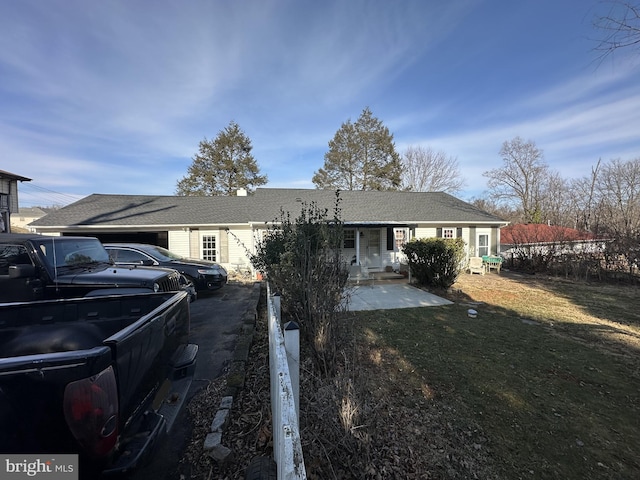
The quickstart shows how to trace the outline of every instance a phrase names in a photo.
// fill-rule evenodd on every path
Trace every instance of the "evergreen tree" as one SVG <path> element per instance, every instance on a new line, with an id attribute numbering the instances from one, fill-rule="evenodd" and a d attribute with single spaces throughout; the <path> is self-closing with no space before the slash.
<path id="1" fill-rule="evenodd" d="M 251 191 L 256 187 L 267 183 L 267 176 L 259 174 L 259 168 L 251 152 L 252 148 L 251 141 L 235 122 L 231 121 L 225 129 L 219 132 L 216 138 L 212 141 L 205 139 L 199 143 L 199 151 L 195 156 L 186 176 L 177 182 L 176 195 L 201 196 L 232 195 L 241 188 Z"/>
<path id="2" fill-rule="evenodd" d="M 324 167 L 315 172 L 312 180 L 316 187 L 322 189 L 359 190 L 400 190 L 402 167 L 399 154 L 395 150 L 393 136 L 380 120 L 374 116 L 367 106 L 363 111 L 357 121 L 353 124 L 350 120 L 343 124 L 329 143 L 329 150 L 325 155 Z"/>

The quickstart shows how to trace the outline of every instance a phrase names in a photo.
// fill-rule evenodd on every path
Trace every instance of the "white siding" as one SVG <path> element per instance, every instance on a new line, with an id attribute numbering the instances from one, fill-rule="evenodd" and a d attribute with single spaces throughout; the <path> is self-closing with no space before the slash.
<path id="1" fill-rule="evenodd" d="M 249 250 L 249 252 L 254 253 L 255 249 L 254 231 L 248 226 L 230 228 L 230 233 L 221 232 L 228 235 L 228 255 L 229 263 L 225 266 L 232 270 L 235 269 L 237 264 L 243 264 L 249 266 L 250 262 L 246 250 Z M 255 231 L 255 235 L 259 236 L 259 231 Z"/>
<path id="2" fill-rule="evenodd" d="M 198 229 L 192 229 L 189 233 L 189 253 L 188 257 L 193 258 L 200 258 L 200 233 Z"/>
<path id="3" fill-rule="evenodd" d="M 189 232 L 181 229 L 179 230 L 168 230 L 168 240 L 169 250 L 179 255 L 186 257 L 190 257 L 190 243 Z"/>
<path id="4" fill-rule="evenodd" d="M 493 236 L 495 233 L 495 229 L 489 227 L 485 228 L 474 228 L 476 238 L 471 240 L 470 236 L 472 231 L 470 227 L 466 226 L 462 228 L 462 237 L 465 243 L 465 248 L 467 256 L 475 256 L 476 248 L 470 248 L 469 245 L 477 245 L 477 236 L 480 234 L 484 234 L 489 235 L 490 246 L 494 240 Z M 415 238 L 419 239 L 422 238 L 435 238 L 437 235 L 437 227 L 417 227 L 415 231 Z M 455 230 L 460 227 L 447 226 L 443 228 L 452 228 Z"/>
<path id="5" fill-rule="evenodd" d="M 431 238 L 436 237 L 436 235 L 437 231 L 435 227 L 417 227 L 415 230 L 415 237 L 416 239 L 425 238 Z"/>
<path id="6" fill-rule="evenodd" d="M 11 226 L 14 227 L 27 228 L 28 224 L 36 220 L 41 217 L 25 216 L 20 216 L 20 214 L 16 214 L 14 213 L 11 217 Z"/>
<path id="7" fill-rule="evenodd" d="M 386 266 L 395 266 L 399 263 L 406 263 L 406 256 L 400 251 L 396 252 L 392 250 L 390 251 L 385 249 L 383 253 L 383 259 L 382 264 L 383 268 Z"/>
<path id="8" fill-rule="evenodd" d="M 342 252 L 342 259 L 349 265 L 354 258 L 356 254 L 356 250 L 354 249 L 348 248 L 350 249 L 343 249 Z"/>

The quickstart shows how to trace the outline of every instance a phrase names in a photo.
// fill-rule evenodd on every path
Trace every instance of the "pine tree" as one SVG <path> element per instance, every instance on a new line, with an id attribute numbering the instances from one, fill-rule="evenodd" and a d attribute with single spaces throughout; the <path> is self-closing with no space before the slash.
<path id="1" fill-rule="evenodd" d="M 177 182 L 176 195 L 203 196 L 232 195 L 239 189 L 253 190 L 253 187 L 267 184 L 267 175 L 259 175 L 259 168 L 251 152 L 252 148 L 251 141 L 235 122 L 231 121 L 225 129 L 219 132 L 216 138 L 212 141 L 205 139 L 199 143 L 199 151 L 195 156 L 186 176 Z"/>
<path id="2" fill-rule="evenodd" d="M 349 120 L 343 124 L 329 143 L 329 150 L 325 155 L 324 167 L 315 172 L 312 181 L 317 188 L 326 189 L 355 190 L 400 190 L 402 167 L 399 154 L 395 150 L 393 136 L 380 120 L 374 116 L 368 107 L 363 110 L 357 121 L 353 123 Z"/>

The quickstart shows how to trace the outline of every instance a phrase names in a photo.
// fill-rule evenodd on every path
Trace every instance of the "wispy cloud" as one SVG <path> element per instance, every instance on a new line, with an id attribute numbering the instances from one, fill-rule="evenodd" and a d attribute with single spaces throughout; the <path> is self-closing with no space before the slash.
<path id="1" fill-rule="evenodd" d="M 321 166 L 328 142 L 346 119 L 355 120 L 366 105 L 393 131 L 399 150 L 411 144 L 429 145 L 457 157 L 470 186 L 482 183 L 482 172 L 500 165 L 500 144 L 518 135 L 535 141 L 553 167 L 575 175 L 581 162 L 630 155 L 639 148 L 640 92 L 633 65 L 599 70 L 588 61 L 575 62 L 576 48 L 549 52 L 547 45 L 578 37 L 576 31 L 557 40 L 554 35 L 583 26 L 582 4 L 554 7 L 554 19 L 549 20 L 548 7 L 516 3 L 502 5 L 480 0 L 450 2 L 310 1 L 279 0 L 223 2 L 204 0 L 177 3 L 168 0 L 89 2 L 81 0 L 24 0 L 0 3 L 0 41 L 12 47 L 0 49 L 0 150 L 10 164 L 1 166 L 54 188 L 75 193 L 172 193 L 204 136 L 211 139 L 232 120 L 237 121 L 253 141 L 254 154 L 273 186 L 311 186 L 311 176 Z"/>
<path id="2" fill-rule="evenodd" d="M 517 136 L 533 141 L 543 150 L 547 163 L 567 178 L 574 178 L 587 174 L 591 166 L 601 158 L 608 160 L 612 158 L 630 159 L 639 157 L 637 128 L 640 123 L 640 88 L 634 82 L 634 70 L 609 75 L 589 74 L 572 78 L 530 96 L 524 96 L 513 104 L 495 106 L 491 116 L 492 120 L 480 128 L 449 130 L 446 135 L 418 137 L 412 138 L 402 145 L 415 144 L 429 145 L 456 156 L 468 181 L 484 187 L 486 182 L 481 173 L 502 165 L 499 151 L 503 143 Z M 508 110 L 502 117 L 500 109 Z"/>

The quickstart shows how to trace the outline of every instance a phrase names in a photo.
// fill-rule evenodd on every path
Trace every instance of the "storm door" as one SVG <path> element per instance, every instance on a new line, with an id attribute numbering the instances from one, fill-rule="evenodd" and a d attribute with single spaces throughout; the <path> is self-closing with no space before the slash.
<path id="1" fill-rule="evenodd" d="M 380 229 L 369 229 L 365 230 L 364 229 L 366 242 L 366 256 L 365 265 L 371 268 L 381 268 L 381 234 Z"/>

